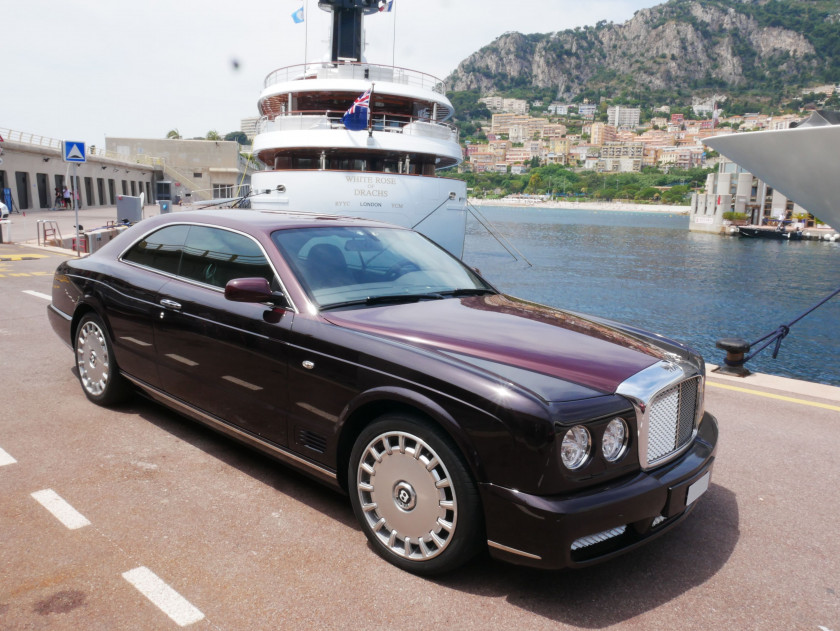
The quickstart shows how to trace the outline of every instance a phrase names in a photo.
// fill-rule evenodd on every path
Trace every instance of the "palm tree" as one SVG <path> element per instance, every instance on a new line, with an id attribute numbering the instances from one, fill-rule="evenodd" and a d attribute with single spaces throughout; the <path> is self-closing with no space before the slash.
<path id="1" fill-rule="evenodd" d="M 182 138 L 178 130 L 176 129 L 172 129 L 166 134 L 166 138 L 169 139 L 180 139 Z"/>
<path id="2" fill-rule="evenodd" d="M 218 132 L 214 130 L 212 130 L 207 132 L 206 137 L 207 140 L 211 140 L 215 141 L 222 140 L 222 138 Z"/>

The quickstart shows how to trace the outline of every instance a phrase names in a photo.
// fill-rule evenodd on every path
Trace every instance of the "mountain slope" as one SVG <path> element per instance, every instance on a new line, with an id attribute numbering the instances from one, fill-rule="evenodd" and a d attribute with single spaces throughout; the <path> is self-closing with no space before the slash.
<path id="1" fill-rule="evenodd" d="M 529 35 L 506 33 L 462 62 L 447 81 L 452 91 L 479 90 L 484 94 L 527 88 L 556 89 L 557 99 L 569 99 L 588 92 L 610 97 L 629 96 L 641 101 L 666 95 L 726 90 L 733 95 L 753 94 L 779 100 L 797 89 L 821 83 L 840 82 L 840 0 L 671 0 L 664 4 L 638 11 L 632 19 L 623 24 L 606 23 L 548 34 Z"/>

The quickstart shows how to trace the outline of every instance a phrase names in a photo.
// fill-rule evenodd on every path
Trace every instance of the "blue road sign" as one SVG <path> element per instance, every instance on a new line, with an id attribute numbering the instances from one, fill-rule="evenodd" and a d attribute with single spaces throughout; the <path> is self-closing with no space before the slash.
<path id="1" fill-rule="evenodd" d="M 86 150 L 84 142 L 72 141 L 63 140 L 63 157 L 65 162 L 80 163 L 86 162 Z"/>

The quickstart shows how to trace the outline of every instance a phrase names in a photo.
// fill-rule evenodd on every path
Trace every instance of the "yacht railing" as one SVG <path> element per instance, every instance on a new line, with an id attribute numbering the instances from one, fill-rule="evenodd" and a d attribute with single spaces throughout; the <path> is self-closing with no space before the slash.
<path id="1" fill-rule="evenodd" d="M 394 133 L 459 143 L 459 133 L 457 128 L 447 123 L 435 122 L 425 119 L 383 113 L 379 114 L 374 113 L 372 117 L 372 131 Z M 332 113 L 293 112 L 271 119 L 263 116 L 256 124 L 256 134 L 270 132 L 327 130 L 344 128 L 342 121 L 343 112 L 339 113 Z"/>
<path id="2" fill-rule="evenodd" d="M 417 87 L 442 94 L 446 92 L 444 82 L 434 76 L 405 68 L 364 63 L 350 62 L 344 63 L 323 62 L 311 64 L 301 64 L 280 68 L 270 73 L 266 78 L 264 84 L 265 89 L 276 84 L 292 81 L 316 79 L 348 79 L 375 82 L 388 82 Z"/>

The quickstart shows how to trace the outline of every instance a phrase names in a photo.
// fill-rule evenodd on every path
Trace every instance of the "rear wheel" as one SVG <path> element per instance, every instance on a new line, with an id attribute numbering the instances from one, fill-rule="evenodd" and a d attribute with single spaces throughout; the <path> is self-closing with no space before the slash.
<path id="1" fill-rule="evenodd" d="M 430 575 L 450 571 L 463 564 L 475 554 L 481 541 L 482 525 L 477 489 L 453 443 L 436 428 L 417 418 L 387 414 L 367 427 L 356 441 L 351 456 L 348 474 L 351 502 L 366 535 L 379 555 L 398 567 L 417 574 Z"/>
<path id="2" fill-rule="evenodd" d="M 74 347 L 79 377 L 84 393 L 91 401 L 104 406 L 115 404 L 126 399 L 129 392 L 128 384 L 120 374 L 112 350 L 112 345 L 102 321 L 95 313 L 89 313 L 82 317 L 76 332 Z"/>

